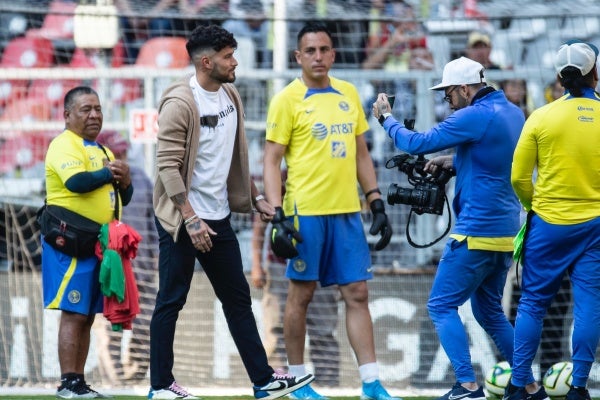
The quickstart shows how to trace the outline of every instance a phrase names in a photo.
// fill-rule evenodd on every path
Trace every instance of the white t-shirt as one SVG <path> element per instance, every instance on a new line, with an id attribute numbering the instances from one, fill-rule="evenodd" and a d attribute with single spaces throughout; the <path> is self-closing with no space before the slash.
<path id="1" fill-rule="evenodd" d="M 189 196 L 189 200 L 196 214 L 202 219 L 217 220 L 225 218 L 230 212 L 228 201 L 227 182 L 233 151 L 237 126 L 237 113 L 233 103 L 222 87 L 216 92 L 207 91 L 200 86 L 193 75 L 190 80 L 190 84 L 201 118 L 210 116 L 204 120 L 211 120 L 217 122 L 215 127 L 207 126 L 206 122 L 201 124 L 201 128 L 198 153 L 196 159 Z"/>

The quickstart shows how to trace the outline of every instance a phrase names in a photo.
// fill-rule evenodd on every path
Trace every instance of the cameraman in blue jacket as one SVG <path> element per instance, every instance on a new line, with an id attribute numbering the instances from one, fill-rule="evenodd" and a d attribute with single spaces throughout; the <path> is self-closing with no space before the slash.
<path id="1" fill-rule="evenodd" d="M 522 111 L 508 100 L 502 91 L 487 86 L 484 75 L 484 68 L 480 63 L 461 56 L 445 65 L 441 83 L 430 89 L 445 91 L 445 100 L 455 112 L 443 121 L 426 132 L 416 132 L 408 129 L 391 115 L 391 108 L 386 95 L 380 92 L 373 106 L 373 113 L 398 149 L 413 154 L 428 154 L 451 148 L 455 149 L 454 155 L 434 157 L 425 164 L 424 171 L 435 174 L 439 168 L 456 170 L 455 194 L 453 205 L 456 222 L 442 255 L 433 284 L 427 306 L 441 343 L 452 364 L 457 382 L 440 400 L 456 399 L 486 400 L 483 388 L 477 383 L 470 355 L 468 338 L 458 313 L 458 307 L 470 300 L 474 318 L 492 338 L 507 361 L 512 364 L 514 330 L 502 310 L 501 300 L 508 270 L 512 263 L 513 239 L 520 227 L 519 218 L 520 205 L 511 185 L 510 179 L 512 156 L 525 120 Z"/>

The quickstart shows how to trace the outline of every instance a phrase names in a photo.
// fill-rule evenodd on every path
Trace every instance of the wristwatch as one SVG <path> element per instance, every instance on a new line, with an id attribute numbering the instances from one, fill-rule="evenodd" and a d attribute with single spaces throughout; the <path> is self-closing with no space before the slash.
<path id="1" fill-rule="evenodd" d="M 253 199 L 254 201 L 254 205 L 261 200 L 265 199 L 264 195 L 260 194 L 258 195 Z"/>
<path id="2" fill-rule="evenodd" d="M 385 113 L 384 113 L 378 118 L 378 122 L 382 125 L 384 124 L 384 122 L 388 117 L 392 115 L 391 113 L 387 112 Z"/>

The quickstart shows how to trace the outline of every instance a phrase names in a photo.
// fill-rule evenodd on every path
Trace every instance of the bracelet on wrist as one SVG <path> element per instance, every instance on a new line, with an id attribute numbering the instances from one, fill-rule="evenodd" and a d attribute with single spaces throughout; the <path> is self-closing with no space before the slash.
<path id="1" fill-rule="evenodd" d="M 375 188 L 365 193 L 365 199 L 367 199 L 371 194 L 378 193 L 381 195 L 381 192 L 379 188 Z"/>
<path id="2" fill-rule="evenodd" d="M 195 213 L 194 215 L 184 220 L 184 225 L 186 226 L 188 225 L 195 220 L 199 218 Z"/>

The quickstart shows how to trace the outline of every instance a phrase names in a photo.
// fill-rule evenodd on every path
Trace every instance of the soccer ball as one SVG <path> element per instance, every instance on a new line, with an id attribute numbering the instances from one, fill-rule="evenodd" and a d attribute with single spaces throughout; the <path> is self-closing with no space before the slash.
<path id="1" fill-rule="evenodd" d="M 572 379 L 573 366 L 571 362 L 564 361 L 562 362 L 558 362 L 548 369 L 543 378 L 543 384 L 548 395 L 552 398 L 564 398 L 571 387 Z"/>
<path id="2" fill-rule="evenodd" d="M 485 386 L 488 392 L 492 395 L 497 397 L 501 397 L 504 395 L 505 389 L 508 385 L 510 381 L 512 374 L 512 369 L 507 361 L 501 361 L 493 366 L 486 375 L 485 382 Z"/>

